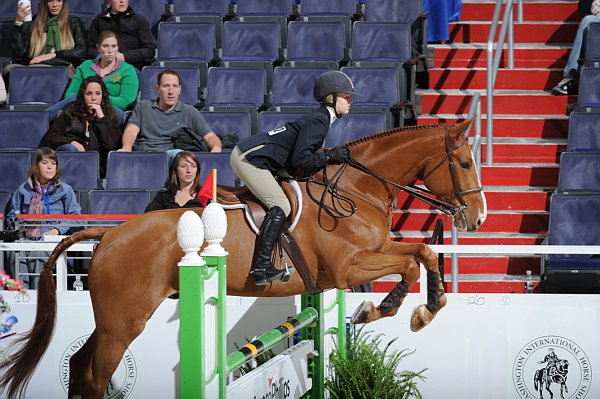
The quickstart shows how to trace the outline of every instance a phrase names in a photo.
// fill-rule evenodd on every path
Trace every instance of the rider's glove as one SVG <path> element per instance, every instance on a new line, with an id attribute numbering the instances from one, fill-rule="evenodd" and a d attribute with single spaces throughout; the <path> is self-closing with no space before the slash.
<path id="1" fill-rule="evenodd" d="M 327 162 L 330 164 L 340 164 L 349 161 L 350 157 L 350 153 L 348 148 L 341 146 L 326 150 Z"/>

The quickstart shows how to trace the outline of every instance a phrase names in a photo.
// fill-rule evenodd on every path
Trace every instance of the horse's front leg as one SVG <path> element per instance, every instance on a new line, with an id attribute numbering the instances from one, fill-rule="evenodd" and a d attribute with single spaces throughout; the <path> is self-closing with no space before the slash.
<path id="1" fill-rule="evenodd" d="M 389 252 L 397 254 L 408 254 L 413 256 L 424 265 L 427 271 L 427 304 L 420 305 L 415 308 L 411 317 L 411 322 L 410 326 L 411 330 L 415 332 L 420 330 L 432 321 L 440 310 L 446 305 L 447 299 L 438 269 L 437 256 L 428 245 L 421 243 L 407 243 L 393 242 Z M 398 287 L 402 282 L 382 301 L 382 306 L 385 304 L 389 297 L 393 295 L 395 290 L 402 291 L 404 287 Z"/>

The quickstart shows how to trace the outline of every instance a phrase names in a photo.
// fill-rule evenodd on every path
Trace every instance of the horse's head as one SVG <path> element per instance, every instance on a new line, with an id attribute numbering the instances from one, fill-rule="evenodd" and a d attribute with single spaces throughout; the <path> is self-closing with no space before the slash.
<path id="1" fill-rule="evenodd" d="M 460 230 L 473 231 L 477 230 L 485 221 L 487 210 L 486 202 L 474 159 L 466 134 L 467 130 L 471 123 L 472 118 L 459 123 L 452 125 L 445 129 L 445 156 L 441 163 L 439 159 L 433 159 L 425 168 L 423 172 L 423 180 L 427 188 L 442 200 L 455 206 L 452 211 L 455 226 Z"/>

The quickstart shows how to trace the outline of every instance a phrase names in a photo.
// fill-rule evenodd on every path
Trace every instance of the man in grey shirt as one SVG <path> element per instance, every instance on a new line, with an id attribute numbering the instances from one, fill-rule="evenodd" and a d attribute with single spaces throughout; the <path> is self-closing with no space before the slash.
<path id="1" fill-rule="evenodd" d="M 166 70 L 158 74 L 157 90 L 158 100 L 141 100 L 136 106 L 129 119 L 122 138 L 122 146 L 121 151 L 166 151 L 171 159 L 180 149 L 174 149 L 172 138 L 183 128 L 188 128 L 204 140 L 212 152 L 220 152 L 222 147 L 219 137 L 215 134 L 197 109 L 178 100 L 181 92 L 180 78 L 176 71 Z"/>

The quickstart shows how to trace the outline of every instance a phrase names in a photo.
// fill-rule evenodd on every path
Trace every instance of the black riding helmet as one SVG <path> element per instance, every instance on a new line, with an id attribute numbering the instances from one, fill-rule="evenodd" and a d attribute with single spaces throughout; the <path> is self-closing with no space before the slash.
<path id="1" fill-rule="evenodd" d="M 341 117 L 337 112 L 335 106 L 337 99 L 337 93 L 343 93 L 352 95 L 356 94 L 354 86 L 350 78 L 342 72 L 338 71 L 330 71 L 324 73 L 317 78 L 314 85 L 313 96 L 318 102 L 333 107 L 337 117 Z M 333 94 L 333 99 L 332 103 L 326 103 L 322 100 L 329 94 Z"/>

